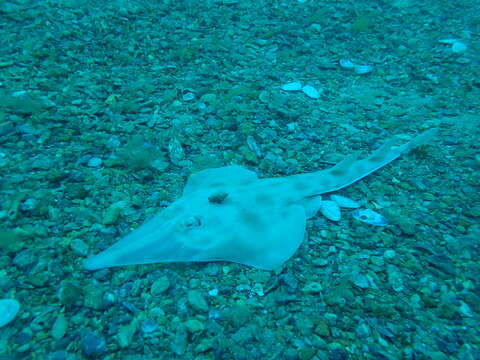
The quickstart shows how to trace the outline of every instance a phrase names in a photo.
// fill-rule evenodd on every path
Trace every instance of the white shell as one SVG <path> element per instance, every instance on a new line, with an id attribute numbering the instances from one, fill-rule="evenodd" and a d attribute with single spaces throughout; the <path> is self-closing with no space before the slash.
<path id="1" fill-rule="evenodd" d="M 13 299 L 1 299 L 0 302 L 0 328 L 6 325 L 12 321 L 16 316 L 20 308 L 20 304 L 17 300 Z"/>
<path id="2" fill-rule="evenodd" d="M 452 45 L 457 42 L 459 41 L 459 39 L 453 38 L 446 38 L 448 39 L 444 39 L 438 40 L 439 43 Z"/>
<path id="3" fill-rule="evenodd" d="M 453 43 L 451 47 L 452 52 L 456 53 L 460 53 L 466 51 L 467 49 L 467 45 L 459 41 L 454 43 Z"/>
<path id="4" fill-rule="evenodd" d="M 354 65 L 354 72 L 357 74 L 361 75 L 369 73 L 373 70 L 373 67 L 369 65 Z"/>
<path id="5" fill-rule="evenodd" d="M 318 90 L 312 86 L 311 85 L 307 85 L 302 88 L 303 93 L 304 93 L 309 97 L 313 99 L 318 99 L 320 96 L 320 94 Z"/>
<path id="6" fill-rule="evenodd" d="M 361 205 L 357 202 L 349 198 L 343 196 L 337 195 L 331 195 L 330 197 L 332 201 L 333 201 L 338 204 L 339 207 L 344 208 L 351 208 L 353 209 L 361 207 L 359 206 Z"/>
<path id="7" fill-rule="evenodd" d="M 285 91 L 299 91 L 302 89 L 302 85 L 301 83 L 297 81 L 298 82 L 293 82 L 287 83 L 281 86 L 281 89 Z"/>
<path id="8" fill-rule="evenodd" d="M 384 226 L 388 224 L 388 220 L 382 215 L 370 209 L 358 209 L 352 212 L 352 216 L 356 219 L 374 226 Z"/>
<path id="9" fill-rule="evenodd" d="M 355 65 L 351 60 L 345 59 L 341 59 L 339 62 L 340 66 L 344 69 L 349 69 L 347 70 L 353 69 Z"/>
<path id="10" fill-rule="evenodd" d="M 321 201 L 320 206 L 320 212 L 328 219 L 332 221 L 338 221 L 341 219 L 341 215 L 340 208 L 336 202 L 328 200 L 324 200 L 326 201 Z"/>

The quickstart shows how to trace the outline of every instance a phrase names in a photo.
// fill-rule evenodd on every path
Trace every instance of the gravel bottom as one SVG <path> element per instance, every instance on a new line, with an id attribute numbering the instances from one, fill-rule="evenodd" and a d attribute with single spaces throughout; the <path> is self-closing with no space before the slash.
<path id="1" fill-rule="evenodd" d="M 9 359 L 249 359 L 455 359 L 480 359 L 479 204 L 480 7 L 477 2 L 395 0 L 386 2 L 272 1 L 265 7 L 252 0 L 107 1 L 49 0 L 0 2 L 0 299 L 15 299 L 21 304 L 17 314 L 0 309 L 0 359 Z M 83 269 L 84 258 L 109 246 L 180 196 L 189 174 L 198 170 L 238 163 L 265 177 L 281 176 L 327 168 L 355 150 L 367 153 L 395 134 L 404 141 L 431 127 L 439 128 L 438 140 L 407 155 L 338 193 L 360 202 L 385 217 L 389 225 L 373 227 L 345 213 L 337 223 L 318 216 L 307 222 L 307 237 L 297 252 L 280 270 L 268 272 L 233 263 L 187 263 L 132 266 L 88 272 Z M 286 84 L 300 91 L 281 90 Z"/>

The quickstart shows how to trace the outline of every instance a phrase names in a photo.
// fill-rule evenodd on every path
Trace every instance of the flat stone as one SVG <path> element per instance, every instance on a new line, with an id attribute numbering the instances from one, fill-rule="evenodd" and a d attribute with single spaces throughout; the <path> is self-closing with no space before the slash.
<path id="1" fill-rule="evenodd" d="M 189 303 L 192 307 L 194 309 L 197 311 L 203 312 L 208 310 L 208 304 L 204 297 L 197 291 L 193 290 L 188 292 L 187 298 Z"/>

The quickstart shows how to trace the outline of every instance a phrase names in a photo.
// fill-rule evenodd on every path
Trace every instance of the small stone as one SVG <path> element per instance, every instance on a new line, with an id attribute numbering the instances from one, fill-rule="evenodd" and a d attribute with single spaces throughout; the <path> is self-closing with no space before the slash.
<path id="1" fill-rule="evenodd" d="M 261 297 L 262 296 L 264 296 L 264 292 L 263 287 L 261 284 L 257 283 L 253 286 L 252 291 L 253 293 Z"/>
<path id="2" fill-rule="evenodd" d="M 460 306 L 458 307 L 458 311 L 462 316 L 467 317 L 471 317 L 471 318 L 475 317 L 475 315 L 469 306 L 465 302 L 461 301 L 458 302 L 460 302 Z"/>
<path id="3" fill-rule="evenodd" d="M 103 306 L 103 299 L 104 297 L 102 289 L 100 287 L 92 285 L 88 284 L 90 285 L 85 286 L 83 292 L 84 290 L 84 305 L 85 307 L 97 310 L 101 309 Z"/>
<path id="4" fill-rule="evenodd" d="M 383 266 L 385 263 L 384 258 L 380 256 L 371 256 L 370 258 L 370 262 L 374 265 L 379 266 Z"/>
<path id="5" fill-rule="evenodd" d="M 151 333 L 157 330 L 159 327 L 158 323 L 154 320 L 150 318 L 147 318 L 142 322 L 141 329 L 143 333 Z"/>
<path id="6" fill-rule="evenodd" d="M 317 282 L 309 282 L 303 287 L 302 292 L 309 294 L 313 294 L 322 292 L 323 289 L 321 284 Z"/>
<path id="7" fill-rule="evenodd" d="M 214 297 L 218 295 L 219 291 L 217 288 L 216 288 L 209 290 L 208 293 L 210 296 Z"/>
<path id="8" fill-rule="evenodd" d="M 204 102 L 208 104 L 214 104 L 217 100 L 217 98 L 215 94 L 213 93 L 208 93 L 201 96 L 200 101 Z"/>
<path id="9" fill-rule="evenodd" d="M 404 287 L 402 275 L 394 265 L 388 264 L 386 270 L 387 274 L 388 282 L 394 291 L 398 292 L 402 292 Z"/>
<path id="10" fill-rule="evenodd" d="M 199 320 L 193 319 L 189 319 L 191 320 L 187 320 L 184 324 L 186 328 L 189 333 L 197 333 L 201 332 L 205 329 L 205 325 L 201 322 Z"/>
<path id="11" fill-rule="evenodd" d="M 17 253 L 13 260 L 13 264 L 19 268 L 24 270 L 34 265 L 38 260 L 38 254 L 32 249 L 27 249 L 21 251 Z"/>
<path id="12" fill-rule="evenodd" d="M 394 220 L 396 224 L 404 234 L 411 236 L 415 234 L 415 231 L 416 225 L 415 221 L 407 217 L 398 217 Z"/>
<path id="13" fill-rule="evenodd" d="M 203 339 L 195 348 L 195 353 L 203 353 L 209 350 L 213 347 L 213 343 L 212 339 Z"/>
<path id="14" fill-rule="evenodd" d="M 173 137 L 171 137 L 168 143 L 167 150 L 168 148 L 168 154 L 171 162 L 176 165 L 180 163 L 180 161 L 184 159 L 185 155 L 184 150 L 180 142 L 177 138 Z"/>
<path id="15" fill-rule="evenodd" d="M 72 305 L 77 303 L 83 296 L 83 289 L 80 285 L 75 282 L 66 280 L 67 281 L 63 281 L 60 287 L 58 295 L 61 304 L 66 305 Z"/>
<path id="16" fill-rule="evenodd" d="M 103 162 L 102 159 L 101 159 L 97 157 L 93 157 L 89 159 L 87 163 L 87 166 L 96 168 L 101 166 Z"/>
<path id="17" fill-rule="evenodd" d="M 208 304 L 204 297 L 197 291 L 193 290 L 188 292 L 187 298 L 189 303 L 192 307 L 194 309 L 197 311 L 204 312 L 208 310 Z"/>
<path id="18" fill-rule="evenodd" d="M 67 320 L 63 314 L 60 314 L 56 319 L 52 327 L 51 333 L 53 338 L 56 340 L 59 340 L 65 336 L 68 326 Z"/>
<path id="19" fill-rule="evenodd" d="M 103 219 L 102 221 L 104 225 L 111 225 L 116 223 L 121 213 L 121 208 L 113 204 L 106 209 L 103 215 Z"/>
<path id="20" fill-rule="evenodd" d="M 478 203 L 477 205 L 473 205 L 470 209 L 466 209 L 467 214 L 468 214 L 473 217 L 480 217 L 480 206 Z"/>
<path id="21" fill-rule="evenodd" d="M 166 322 L 167 318 L 164 310 L 158 307 L 154 307 L 151 311 L 150 309 L 149 316 L 151 316 L 157 323 L 161 324 L 163 324 Z"/>
<path id="22" fill-rule="evenodd" d="M 159 295 L 165 292 L 170 287 L 170 283 L 168 278 L 167 276 L 163 276 L 156 280 L 155 280 L 151 287 L 151 291 L 153 295 Z"/>
<path id="23" fill-rule="evenodd" d="M 290 133 L 291 132 L 295 131 L 296 127 L 297 124 L 294 122 L 290 122 L 292 123 L 288 123 L 287 125 L 287 129 Z"/>
<path id="24" fill-rule="evenodd" d="M 136 331 L 136 326 L 132 323 L 128 325 L 121 326 L 117 335 L 117 339 L 118 343 L 121 348 L 127 348 L 132 342 L 133 336 Z"/>
<path id="25" fill-rule="evenodd" d="M 305 85 L 307 86 L 302 87 L 302 92 L 309 97 L 313 99 L 317 99 L 320 97 L 320 93 L 317 89 L 310 85 Z"/>
<path id="26" fill-rule="evenodd" d="M 324 321 L 319 321 L 315 329 L 315 333 L 322 337 L 326 337 L 330 335 L 330 332 L 328 324 Z"/>
<path id="27" fill-rule="evenodd" d="M 183 324 L 179 324 L 181 325 L 176 326 L 177 331 L 173 340 L 171 343 L 171 349 L 176 356 L 180 356 L 184 354 L 186 350 L 188 342 L 188 333 L 186 328 Z"/>
<path id="28" fill-rule="evenodd" d="M 389 249 L 387 251 L 386 249 L 383 255 L 384 258 L 388 260 L 394 259 L 396 257 L 396 253 L 395 250 Z"/>
<path id="29" fill-rule="evenodd" d="M 17 314 L 20 308 L 20 304 L 17 300 L 13 299 L 1 299 L 0 302 L 0 328 L 8 324 L 12 321 L 13 321 Z"/>
<path id="30" fill-rule="evenodd" d="M 357 273 L 353 275 L 351 279 L 352 283 L 360 288 L 362 288 L 364 289 L 369 287 L 370 286 L 368 278 L 364 275 L 359 273 Z"/>
<path id="31" fill-rule="evenodd" d="M 105 349 L 106 343 L 104 338 L 95 333 L 90 331 L 86 331 L 81 338 L 80 346 L 85 355 L 90 356 L 98 355 L 102 353 Z"/>
<path id="32" fill-rule="evenodd" d="M 312 359 L 317 351 L 314 347 L 306 346 L 298 349 L 298 358 L 301 360 L 308 360 Z"/>
<path id="33" fill-rule="evenodd" d="M 89 247 L 88 246 L 83 240 L 79 239 L 73 239 L 70 244 L 70 248 L 74 251 L 75 254 L 79 255 L 84 256 L 88 255 L 89 251 Z"/>
<path id="34" fill-rule="evenodd" d="M 37 199 L 33 198 L 27 198 L 26 200 L 21 203 L 20 208 L 23 212 L 31 211 L 35 210 L 39 202 Z"/>
<path id="35" fill-rule="evenodd" d="M 357 326 L 355 330 L 358 337 L 361 338 L 367 338 L 370 334 L 370 328 L 366 323 L 362 322 Z"/>

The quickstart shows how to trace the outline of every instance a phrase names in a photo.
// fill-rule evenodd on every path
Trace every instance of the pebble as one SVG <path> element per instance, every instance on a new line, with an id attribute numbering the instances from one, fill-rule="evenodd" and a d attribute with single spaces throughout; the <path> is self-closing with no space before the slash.
<path id="1" fill-rule="evenodd" d="M 326 337 L 330 335 L 330 330 L 328 324 L 324 321 L 319 321 L 319 322 L 315 328 L 315 333 L 320 336 L 322 337 Z"/>
<path id="2" fill-rule="evenodd" d="M 364 275 L 359 273 L 355 273 L 351 278 L 352 283 L 358 287 L 364 289 L 369 288 L 370 286 L 369 279 Z"/>
<path id="3" fill-rule="evenodd" d="M 185 158 L 185 154 L 182 146 L 179 140 L 174 137 L 173 137 L 169 139 L 168 148 L 168 154 L 171 162 L 176 165 L 180 163 L 179 162 Z"/>
<path id="4" fill-rule="evenodd" d="M 13 299 L 1 299 L 0 302 L 0 328 L 6 325 L 12 321 L 16 316 L 20 308 L 20 304 L 17 300 Z"/>
<path id="5" fill-rule="evenodd" d="M 16 254 L 13 260 L 13 264 L 19 268 L 23 270 L 24 270 L 32 266 L 36 263 L 38 262 L 38 253 L 37 253 L 32 249 L 26 249 L 21 251 Z"/>
<path id="6" fill-rule="evenodd" d="M 303 86 L 302 89 L 301 89 L 304 94 L 313 99 L 317 99 L 320 97 L 320 93 L 317 89 L 310 85 L 305 85 L 307 86 Z"/>
<path id="7" fill-rule="evenodd" d="M 258 296 L 264 296 L 264 292 L 263 287 L 261 284 L 257 283 L 253 286 L 252 291 L 252 292 Z"/>
<path id="8" fill-rule="evenodd" d="M 208 310 L 208 304 L 204 297 L 197 291 L 193 290 L 188 292 L 187 298 L 189 303 L 192 307 L 194 309 L 197 311 L 203 312 Z"/>
<path id="9" fill-rule="evenodd" d="M 185 353 L 188 343 L 188 333 L 186 328 L 183 324 L 179 324 L 181 325 L 176 326 L 177 331 L 176 332 L 173 340 L 171 343 L 171 349 L 175 355 L 180 356 L 181 356 Z"/>
<path id="10" fill-rule="evenodd" d="M 386 226 L 388 223 L 387 219 L 382 215 L 370 209 L 358 209 L 352 212 L 352 216 L 356 219 L 374 226 Z"/>
<path id="11" fill-rule="evenodd" d="M 159 295 L 165 292 L 170 287 L 170 283 L 168 277 L 166 276 L 162 276 L 153 283 L 151 287 L 151 291 L 153 295 Z"/>
<path id="12" fill-rule="evenodd" d="M 109 206 L 104 212 L 102 221 L 104 225 L 111 225 L 116 223 L 120 215 L 127 205 L 127 201 L 118 201 Z"/>
<path id="13" fill-rule="evenodd" d="M 88 246 L 83 240 L 79 239 L 73 239 L 70 244 L 70 248 L 74 251 L 75 254 L 84 256 L 88 255 L 89 251 L 89 247 Z"/>
<path id="14" fill-rule="evenodd" d="M 209 93 L 202 95 L 202 97 L 200 99 L 201 101 L 206 103 L 209 104 L 214 104 L 217 100 L 217 98 L 215 94 L 213 93 Z"/>
<path id="15" fill-rule="evenodd" d="M 295 81 L 297 82 L 293 82 L 287 83 L 281 86 L 281 89 L 285 91 L 298 91 L 302 90 L 302 86 L 301 82 Z"/>
<path id="16" fill-rule="evenodd" d="M 394 291 L 398 292 L 402 292 L 404 288 L 403 282 L 402 275 L 395 266 L 389 264 L 386 269 L 388 282 Z"/>
<path id="17" fill-rule="evenodd" d="M 127 325 L 121 326 L 117 335 L 117 339 L 118 343 L 121 348 L 126 348 L 131 345 L 133 338 L 133 336 L 136 331 L 136 326 L 132 323 Z"/>
<path id="18" fill-rule="evenodd" d="M 358 325 L 357 326 L 355 330 L 356 333 L 359 338 L 363 338 L 364 339 L 370 336 L 370 327 L 365 323 L 363 322 Z"/>
<path id="19" fill-rule="evenodd" d="M 389 260 L 394 258 L 396 257 L 396 253 L 395 250 L 391 249 L 387 249 L 386 251 L 385 249 L 383 256 L 385 259 L 389 259 Z"/>
<path id="20" fill-rule="evenodd" d="M 219 291 L 217 288 L 216 288 L 209 290 L 208 293 L 210 296 L 214 297 L 218 295 Z"/>
<path id="21" fill-rule="evenodd" d="M 53 338 L 58 341 L 59 340 L 65 336 L 68 327 L 68 323 L 64 315 L 60 314 L 56 319 L 52 327 L 51 333 Z"/>
<path id="22" fill-rule="evenodd" d="M 186 328 L 189 333 L 196 333 L 201 332 L 205 329 L 205 325 L 200 321 L 195 319 L 189 319 L 191 320 L 187 320 L 184 324 Z"/>
<path id="23" fill-rule="evenodd" d="M 103 162 L 101 158 L 95 157 L 93 157 L 89 159 L 87 163 L 87 166 L 96 168 L 101 166 Z"/>
<path id="24" fill-rule="evenodd" d="M 341 215 L 340 208 L 336 202 L 329 200 L 324 200 L 326 201 L 321 201 L 320 205 L 320 209 L 319 209 L 322 215 L 323 215 L 328 219 L 332 221 L 338 221 L 341 219 Z"/>
<path id="25" fill-rule="evenodd" d="M 25 212 L 34 210 L 37 206 L 38 204 L 38 200 L 34 198 L 29 198 L 27 199 L 21 203 L 20 208 L 21 210 Z"/>
<path id="26" fill-rule="evenodd" d="M 148 318 L 144 320 L 141 326 L 141 329 L 143 333 L 151 333 L 157 330 L 159 327 L 158 323 L 154 320 L 150 318 Z"/>
<path id="27" fill-rule="evenodd" d="M 98 310 L 102 309 L 104 301 L 103 302 L 104 296 L 103 291 L 101 287 L 96 286 L 92 284 L 89 284 L 83 288 L 84 295 L 83 300 L 83 305 L 88 308 Z"/>
<path id="28" fill-rule="evenodd" d="M 106 343 L 104 338 L 95 333 L 90 331 L 86 331 L 81 338 L 80 346 L 85 355 L 89 356 L 98 355 L 102 353 L 105 349 Z"/>

